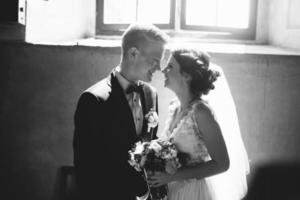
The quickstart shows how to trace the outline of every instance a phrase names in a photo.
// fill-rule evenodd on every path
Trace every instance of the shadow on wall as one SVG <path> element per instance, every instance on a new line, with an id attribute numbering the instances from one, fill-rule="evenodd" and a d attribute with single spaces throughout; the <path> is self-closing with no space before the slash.
<path id="1" fill-rule="evenodd" d="M 300 199 L 299 180 L 300 182 L 300 161 L 296 162 L 285 162 L 269 164 L 262 165 L 256 169 L 252 180 L 250 183 L 248 193 L 245 199 L 246 200 L 296 200 Z"/>
<path id="2" fill-rule="evenodd" d="M 80 200 L 76 184 L 75 178 L 75 168 L 72 166 L 63 166 L 59 168 L 58 167 L 55 185 L 53 200 Z"/>
<path id="3" fill-rule="evenodd" d="M 254 176 L 252 180 L 249 185 L 248 195 L 243 199 L 245 200 L 296 200 L 300 199 L 299 183 L 300 177 L 300 162 L 295 163 L 293 162 L 284 162 L 280 163 L 267 164 L 262 165 L 255 170 Z M 56 185 L 54 195 L 54 199 L 61 200 L 79 200 L 79 195 L 77 189 L 75 178 L 75 172 L 73 166 L 62 166 L 57 170 Z"/>

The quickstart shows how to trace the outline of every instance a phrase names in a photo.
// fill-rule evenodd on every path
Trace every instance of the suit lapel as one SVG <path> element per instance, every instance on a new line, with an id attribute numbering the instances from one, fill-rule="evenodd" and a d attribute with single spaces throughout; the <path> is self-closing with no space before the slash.
<path id="1" fill-rule="evenodd" d="M 144 85 L 142 85 L 143 91 L 142 89 L 141 100 L 143 111 L 143 115 L 145 116 L 152 108 L 155 109 L 155 105 L 153 99 L 153 95 L 149 88 Z M 144 140 L 148 141 L 152 139 L 152 137 L 153 136 L 149 135 L 150 133 L 147 132 L 148 127 L 148 123 L 146 119 L 144 118 L 143 122 L 141 138 Z"/>
<path id="2" fill-rule="evenodd" d="M 112 89 L 112 95 L 111 93 L 112 100 L 114 103 L 113 104 L 117 112 L 116 113 L 121 119 L 124 125 L 126 125 L 126 129 L 129 131 L 124 131 L 130 133 L 129 137 L 134 137 L 136 141 L 137 137 L 133 115 L 130 107 L 126 97 L 121 86 L 118 81 L 114 73 L 112 71 L 110 78 L 111 85 Z M 118 126 L 117 123 L 116 126 Z"/>
<path id="3" fill-rule="evenodd" d="M 143 124 L 141 133 L 141 137 L 142 139 L 145 135 L 146 130 L 147 132 L 147 120 L 145 119 L 145 115 L 147 114 L 149 106 L 149 102 L 146 97 L 145 95 L 145 91 L 144 86 L 142 86 L 143 88 L 141 95 L 141 101 L 143 113 L 144 120 L 143 118 Z"/>

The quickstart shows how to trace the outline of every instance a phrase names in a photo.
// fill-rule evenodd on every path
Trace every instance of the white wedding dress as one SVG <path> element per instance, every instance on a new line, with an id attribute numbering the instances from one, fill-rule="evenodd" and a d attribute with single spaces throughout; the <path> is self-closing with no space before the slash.
<path id="1" fill-rule="evenodd" d="M 203 102 L 199 99 L 191 103 L 189 107 L 185 111 L 180 112 L 179 108 L 180 108 L 179 102 L 175 100 L 171 104 L 171 115 L 170 119 L 166 122 L 166 128 L 162 137 L 171 141 L 175 144 L 179 152 L 188 154 L 189 159 L 188 160 L 186 166 L 192 166 L 198 163 L 204 162 L 210 160 L 210 157 L 206 147 L 201 133 L 198 128 L 195 120 L 194 111 L 196 105 Z M 183 180 L 185 181 L 172 182 L 168 184 L 168 200 L 212 200 L 212 193 L 207 183 L 206 179 L 197 180 L 196 179 Z M 182 115 L 176 124 L 172 126 L 177 115 Z M 170 131 L 170 126 L 175 127 Z"/>
<path id="2" fill-rule="evenodd" d="M 180 152 L 187 153 L 190 157 L 187 166 L 191 166 L 201 162 L 205 162 L 211 159 L 201 132 L 195 120 L 195 115 L 194 111 L 196 106 L 208 102 L 220 126 L 226 145 L 230 161 L 230 167 L 226 172 L 203 179 L 192 179 L 168 183 L 168 200 L 240 200 L 247 194 L 247 181 L 246 176 L 249 172 L 249 163 L 247 153 L 244 146 L 241 135 L 235 106 L 225 75 L 220 67 L 213 65 L 212 67 L 219 71 L 221 75 L 216 82 L 215 87 L 207 96 L 203 96 L 204 101 L 200 99 L 194 100 L 186 110 L 181 112 L 180 120 L 175 118 L 180 112 L 180 105 L 178 100 L 172 101 L 170 105 L 170 117 L 166 122 L 164 130 L 160 137 L 163 139 L 169 139 L 174 143 Z"/>

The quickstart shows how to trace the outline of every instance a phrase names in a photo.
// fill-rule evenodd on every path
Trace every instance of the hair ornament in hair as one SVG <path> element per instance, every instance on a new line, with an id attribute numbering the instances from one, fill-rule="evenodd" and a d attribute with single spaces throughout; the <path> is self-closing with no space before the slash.
<path id="1" fill-rule="evenodd" d="M 190 58 L 197 59 L 197 57 L 193 54 L 190 52 L 183 52 L 185 53 L 180 53 L 181 56 L 190 57 Z"/>
<path id="2" fill-rule="evenodd" d="M 197 58 L 196 61 L 196 63 L 202 66 L 208 67 L 207 66 L 204 62 Z"/>

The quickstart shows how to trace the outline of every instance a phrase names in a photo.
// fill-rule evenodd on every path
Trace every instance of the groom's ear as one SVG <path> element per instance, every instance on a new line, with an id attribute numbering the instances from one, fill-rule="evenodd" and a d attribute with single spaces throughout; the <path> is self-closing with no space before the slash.
<path id="1" fill-rule="evenodd" d="M 139 52 L 139 51 L 136 47 L 133 47 L 129 48 L 127 53 L 128 55 L 129 60 L 135 60 L 136 59 Z"/>

